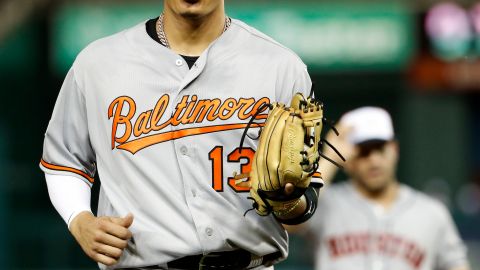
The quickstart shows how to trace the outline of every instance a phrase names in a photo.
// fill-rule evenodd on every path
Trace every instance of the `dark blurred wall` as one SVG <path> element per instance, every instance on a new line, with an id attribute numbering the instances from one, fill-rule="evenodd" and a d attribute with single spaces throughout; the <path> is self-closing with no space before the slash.
<path id="1" fill-rule="evenodd" d="M 39 16 L 15 31 L 13 35 L 2 42 L 0 49 L 0 73 L 1 87 L 0 96 L 3 117 L 0 118 L 0 168 L 1 173 L 0 194 L 0 234 L 3 238 L 0 242 L 0 269 L 70 269 L 87 268 L 94 269 L 95 264 L 87 260 L 70 235 L 64 222 L 51 206 L 43 175 L 38 166 L 42 151 L 43 137 L 63 78 L 55 77 L 49 72 L 48 53 L 48 20 Z"/>

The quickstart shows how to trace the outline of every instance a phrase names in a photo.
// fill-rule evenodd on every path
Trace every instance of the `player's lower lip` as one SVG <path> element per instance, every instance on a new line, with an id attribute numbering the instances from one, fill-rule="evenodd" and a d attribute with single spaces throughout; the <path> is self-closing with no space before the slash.
<path id="1" fill-rule="evenodd" d="M 377 177 L 382 175 L 382 170 L 377 169 L 369 171 L 369 173 L 368 173 L 370 177 Z"/>

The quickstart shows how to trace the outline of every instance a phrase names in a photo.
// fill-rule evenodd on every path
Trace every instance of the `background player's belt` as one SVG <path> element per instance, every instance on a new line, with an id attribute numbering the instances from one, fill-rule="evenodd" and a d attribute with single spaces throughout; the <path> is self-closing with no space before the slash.
<path id="1" fill-rule="evenodd" d="M 256 256 L 245 250 L 233 250 L 235 251 L 213 252 L 206 255 L 199 254 L 199 255 L 186 256 L 167 263 L 168 268 L 191 270 L 216 270 L 220 269 L 237 270 L 250 269 L 262 265 L 268 264 L 281 257 L 281 253 L 279 252 L 268 254 L 262 257 L 260 256 Z M 150 266 L 148 267 L 142 267 L 142 269 L 158 269 L 158 266 Z"/>

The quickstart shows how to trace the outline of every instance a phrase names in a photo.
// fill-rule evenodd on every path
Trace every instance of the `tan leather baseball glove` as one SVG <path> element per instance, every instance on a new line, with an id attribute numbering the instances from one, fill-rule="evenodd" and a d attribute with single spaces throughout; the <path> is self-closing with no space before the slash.
<path id="1" fill-rule="evenodd" d="M 267 104 L 270 111 L 260 134 L 257 150 L 254 156 L 250 173 L 235 176 L 238 185 L 250 186 L 250 198 L 254 201 L 253 206 L 258 214 L 264 216 L 277 211 L 282 212 L 292 208 L 306 191 L 311 182 L 312 175 L 317 171 L 319 159 L 322 155 L 319 149 L 322 142 L 321 135 L 323 124 L 323 104 L 310 97 L 304 97 L 301 93 L 296 93 L 291 101 L 290 106 L 279 103 Z M 285 194 L 285 186 L 288 182 L 293 184 L 295 188 L 291 194 Z M 266 109 L 261 107 L 256 114 Z M 246 134 L 246 129 L 241 144 L 242 145 Z"/>

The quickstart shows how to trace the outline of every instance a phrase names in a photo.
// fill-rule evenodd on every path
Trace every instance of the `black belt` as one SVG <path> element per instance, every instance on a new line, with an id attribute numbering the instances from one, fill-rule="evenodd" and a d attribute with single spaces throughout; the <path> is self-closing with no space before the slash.
<path id="1" fill-rule="evenodd" d="M 205 255 L 200 254 L 198 255 L 186 256 L 167 263 L 168 268 L 187 270 L 216 270 L 220 269 L 237 270 L 251 269 L 263 265 L 268 265 L 283 255 L 279 252 L 272 253 L 264 256 L 256 256 L 245 250 L 233 250 L 235 251 L 215 252 L 209 253 Z M 142 267 L 142 269 L 158 269 L 158 266 L 149 266 L 147 267 Z"/>

